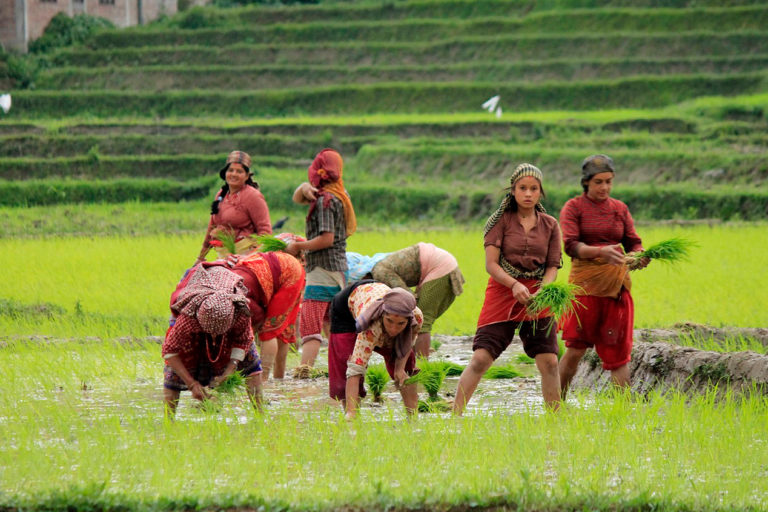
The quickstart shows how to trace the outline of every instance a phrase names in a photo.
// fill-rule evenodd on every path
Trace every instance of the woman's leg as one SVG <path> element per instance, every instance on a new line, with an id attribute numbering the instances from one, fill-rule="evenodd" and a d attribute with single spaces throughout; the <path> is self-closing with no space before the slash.
<path id="1" fill-rule="evenodd" d="M 548 409 L 554 410 L 558 410 L 560 406 L 560 380 L 558 370 L 558 362 L 557 355 L 552 353 L 542 353 L 535 356 L 536 365 L 541 375 L 541 380 L 542 392 L 545 404 Z"/>
<path id="2" fill-rule="evenodd" d="M 290 348 L 289 343 L 279 342 L 277 349 L 277 354 L 275 360 L 273 371 L 273 377 L 276 379 L 280 379 L 284 378 L 285 374 L 286 362 L 288 353 Z"/>
<path id="3" fill-rule="evenodd" d="M 415 383 L 406 385 L 400 387 L 400 391 L 408 416 L 414 416 L 418 411 L 418 393 L 417 386 Z"/>
<path id="4" fill-rule="evenodd" d="M 270 373 L 274 365 L 278 349 L 278 342 L 276 338 L 272 338 L 261 342 L 261 362 L 263 371 L 262 374 L 262 383 L 266 383 L 270 377 Z"/>
<path id="5" fill-rule="evenodd" d="M 417 335 L 416 341 L 414 345 L 414 352 L 417 357 L 421 357 L 428 358 L 429 356 L 431 346 L 431 336 L 430 332 L 422 332 Z"/>
<path id="6" fill-rule="evenodd" d="M 621 367 L 611 370 L 611 380 L 615 387 L 626 388 L 630 386 L 630 373 L 628 365 L 624 363 Z"/>
<path id="7" fill-rule="evenodd" d="M 474 351 L 470 362 L 461 374 L 458 385 L 456 395 L 453 406 L 453 413 L 457 415 L 462 414 L 466 405 L 476 389 L 481 378 L 494 362 L 494 358 L 488 350 L 480 348 Z"/>
<path id="8" fill-rule="evenodd" d="M 248 397 L 256 410 L 261 412 L 263 403 L 262 392 L 262 373 L 254 373 L 246 377 L 246 385 Z"/>
<path id="9" fill-rule="evenodd" d="M 164 388 L 163 392 L 164 396 L 165 408 L 165 414 L 169 416 L 174 416 L 176 411 L 179 400 L 180 395 L 180 391 L 166 388 Z"/>
<path id="10" fill-rule="evenodd" d="M 578 368 L 579 363 L 586 351 L 586 348 L 579 348 L 567 347 L 565 353 L 561 359 L 558 366 L 559 374 L 561 399 L 565 400 L 570 384 Z"/>

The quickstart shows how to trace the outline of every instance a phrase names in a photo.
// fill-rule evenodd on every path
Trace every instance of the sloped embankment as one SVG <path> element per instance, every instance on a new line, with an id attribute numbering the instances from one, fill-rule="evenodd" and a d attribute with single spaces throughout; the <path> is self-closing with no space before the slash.
<path id="1" fill-rule="evenodd" d="M 768 356 L 749 351 L 720 353 L 682 346 L 663 341 L 679 337 L 681 333 L 675 330 L 637 330 L 635 334 L 635 343 L 630 368 L 633 390 L 639 393 L 646 393 L 653 390 L 666 390 L 675 389 L 687 392 L 703 392 L 715 385 L 722 389 L 729 388 L 739 393 L 755 389 L 768 394 Z M 604 388 L 608 386 L 610 374 L 602 369 L 596 354 L 590 350 L 582 361 L 572 383 L 574 387 Z M 736 334 L 749 335 L 768 343 L 768 329 L 751 329 L 748 334 L 703 327 L 714 338 Z M 691 330 L 683 328 L 683 333 Z M 701 329 L 694 328 L 695 333 Z"/>

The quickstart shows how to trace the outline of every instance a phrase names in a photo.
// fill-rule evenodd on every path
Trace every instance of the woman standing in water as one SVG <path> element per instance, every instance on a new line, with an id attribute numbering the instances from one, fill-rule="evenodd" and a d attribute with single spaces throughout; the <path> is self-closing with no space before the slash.
<path id="1" fill-rule="evenodd" d="M 485 259 L 486 269 L 490 276 L 473 343 L 472 358 L 460 377 L 453 408 L 454 414 L 462 414 L 483 375 L 509 345 L 517 329 L 526 354 L 534 359 L 541 376 L 542 392 L 546 406 L 551 409 L 559 408 L 560 387 L 558 373 L 558 346 L 553 319 L 546 310 L 536 316 L 531 316 L 526 309 L 531 297 L 540 285 L 553 282 L 562 261 L 559 226 L 554 217 L 547 215 L 540 201 L 544 194 L 541 171 L 531 164 L 523 163 L 516 168 L 510 179 L 510 190 L 494 213 L 487 221 L 484 232 Z"/>
<path id="2" fill-rule="evenodd" d="M 605 155 L 593 155 L 583 160 L 581 180 L 583 194 L 566 202 L 560 214 L 565 251 L 573 259 L 569 281 L 581 287 L 583 295 L 578 295 L 576 313 L 564 321 L 563 336 L 567 348 L 559 366 L 562 395 L 565 399 L 570 383 L 587 348 L 594 346 L 604 369 L 611 372 L 612 383 L 620 387 L 629 387 L 630 381 L 629 364 L 633 342 L 634 306 L 630 292 L 631 282 L 624 254 L 643 250 L 642 242 L 635 230 L 632 217 L 626 204 L 610 196 L 615 173 L 613 160 Z M 637 268 L 644 268 L 650 261 L 644 257 Z"/>

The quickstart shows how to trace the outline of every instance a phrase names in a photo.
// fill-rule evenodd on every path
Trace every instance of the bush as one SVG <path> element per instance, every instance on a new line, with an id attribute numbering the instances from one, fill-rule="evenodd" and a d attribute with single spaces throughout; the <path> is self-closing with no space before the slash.
<path id="1" fill-rule="evenodd" d="M 47 53 L 54 49 L 86 42 L 99 30 L 109 28 L 114 28 L 114 24 L 106 19 L 83 14 L 76 15 L 73 19 L 63 13 L 59 13 L 51 19 L 42 36 L 29 44 L 29 53 Z"/>

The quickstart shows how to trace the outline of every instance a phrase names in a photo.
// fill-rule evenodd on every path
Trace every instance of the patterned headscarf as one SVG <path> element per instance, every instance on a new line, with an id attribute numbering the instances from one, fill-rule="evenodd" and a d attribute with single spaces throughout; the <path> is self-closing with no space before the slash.
<path id="1" fill-rule="evenodd" d="M 401 316 L 410 320 L 404 329 L 393 339 L 393 343 L 397 358 L 403 358 L 410 352 L 413 339 L 414 331 L 418 324 L 413 313 L 416 306 L 416 300 L 411 292 L 402 288 L 394 288 L 378 299 L 364 310 L 356 320 L 356 331 L 361 332 L 366 330 L 374 321 L 379 319 L 386 313 Z"/>
<path id="2" fill-rule="evenodd" d="M 235 315 L 239 313 L 250 315 L 246 295 L 248 291 L 244 285 L 241 277 L 221 266 L 207 267 L 199 263 L 197 268 L 187 284 L 177 297 L 171 308 L 176 314 L 182 314 L 197 319 L 204 331 L 213 335 L 220 335 L 227 331 L 234 322 Z"/>
<path id="3" fill-rule="evenodd" d="M 319 189 L 316 200 L 312 202 L 309 209 L 308 218 L 314 210 L 318 201 L 323 198 L 323 206 L 328 206 L 332 195 L 339 199 L 343 206 L 347 236 L 351 236 L 356 230 L 356 218 L 353 206 L 344 185 L 342 177 L 343 161 L 341 156 L 337 151 L 325 148 L 317 155 L 308 169 L 308 178 L 311 185 Z"/>
<path id="4" fill-rule="evenodd" d="M 510 186 L 512 190 L 505 195 L 496 211 L 489 217 L 485 225 L 484 232 L 485 236 L 499 220 L 503 214 L 514 200 L 514 189 L 516 182 L 525 177 L 533 177 L 537 179 L 541 185 L 543 181 L 543 175 L 540 169 L 528 163 L 522 163 L 514 170 L 510 179 Z M 543 213 L 547 212 L 540 202 L 535 205 L 535 209 Z"/>

